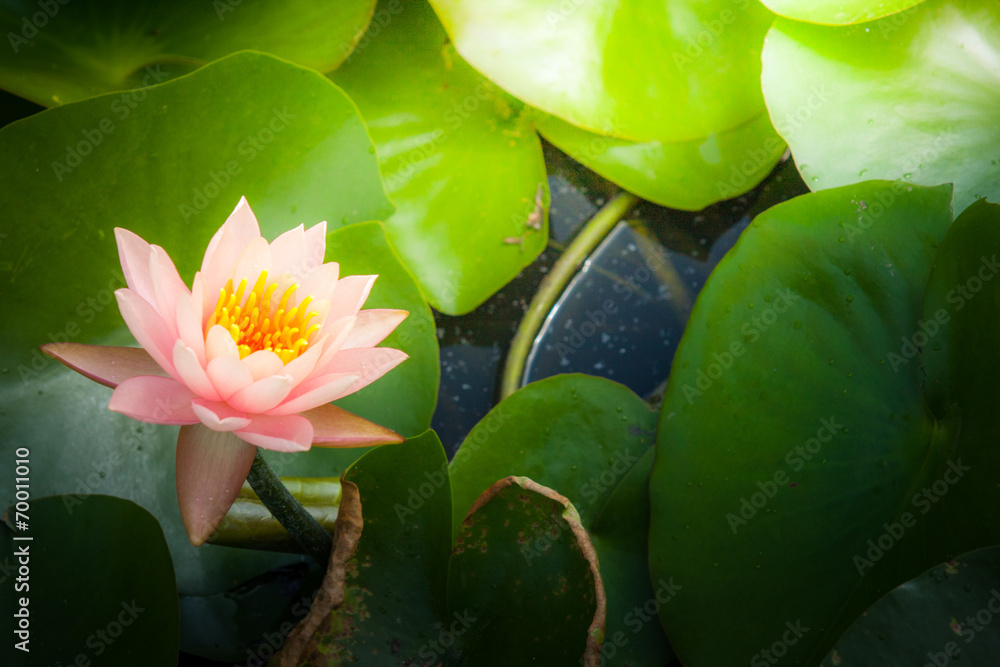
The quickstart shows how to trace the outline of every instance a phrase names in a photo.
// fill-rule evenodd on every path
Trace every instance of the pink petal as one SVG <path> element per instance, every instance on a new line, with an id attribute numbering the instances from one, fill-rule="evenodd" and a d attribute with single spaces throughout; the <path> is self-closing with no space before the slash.
<path id="1" fill-rule="evenodd" d="M 322 369 L 331 362 L 334 357 L 342 348 L 344 343 L 348 338 L 356 322 L 356 316 L 348 316 L 331 323 L 325 324 L 322 330 L 316 333 L 326 339 L 323 353 L 315 367 Z M 320 374 L 326 372 L 321 370 Z"/>
<path id="2" fill-rule="evenodd" d="M 341 281 L 338 281 L 339 273 L 339 264 L 331 262 L 319 266 L 307 276 L 302 282 L 300 289 L 302 295 L 311 295 L 315 301 L 331 301 Z"/>
<path id="3" fill-rule="evenodd" d="M 306 270 L 301 274 L 300 278 L 305 278 L 308 274 L 322 265 L 325 259 L 326 247 L 327 225 L 326 220 L 317 224 L 305 231 L 306 249 Z"/>
<path id="4" fill-rule="evenodd" d="M 151 245 L 134 233 L 125 229 L 115 227 L 115 234 L 121 266 L 128 287 L 141 297 L 151 303 L 155 303 L 155 297 L 149 267 L 151 252 Z"/>
<path id="5" fill-rule="evenodd" d="M 253 378 L 255 381 L 281 372 L 285 365 L 278 356 L 273 351 L 267 350 L 259 350 L 243 358 L 242 361 L 249 369 Z"/>
<path id="6" fill-rule="evenodd" d="M 333 373 L 311 378 L 297 387 L 284 403 L 269 411 L 270 415 L 288 415 L 307 411 L 346 395 L 347 389 L 353 385 L 359 380 L 359 376 L 354 374 Z"/>
<path id="7" fill-rule="evenodd" d="M 270 254 L 271 260 L 269 273 L 275 275 L 290 273 L 298 277 L 305 267 L 307 260 L 306 252 L 307 248 L 303 224 L 280 235 L 270 244 Z"/>
<path id="8" fill-rule="evenodd" d="M 247 282 L 247 294 L 256 282 L 262 271 L 271 269 L 271 253 L 267 241 L 262 236 L 254 239 L 248 244 L 235 263 L 230 274 L 233 281 L 234 290 L 238 289 L 240 281 L 245 278 Z"/>
<path id="9" fill-rule="evenodd" d="M 255 415 L 250 426 L 235 432 L 239 437 L 254 445 L 275 451 L 286 452 L 306 451 L 310 448 L 314 433 L 312 423 L 307 419 L 298 415 L 277 416 Z"/>
<path id="10" fill-rule="evenodd" d="M 330 362 L 316 371 L 318 373 L 351 373 L 359 376 L 359 381 L 342 395 L 347 395 L 357 391 L 378 379 L 401 362 L 408 358 L 407 354 L 394 348 L 376 347 L 374 348 L 358 348 L 339 351 Z"/>
<path id="11" fill-rule="evenodd" d="M 369 421 L 331 404 L 327 404 L 301 414 L 312 423 L 314 428 L 313 445 L 340 447 L 352 447 L 402 443 L 406 439 L 391 430 Z"/>
<path id="12" fill-rule="evenodd" d="M 213 431 L 201 424 L 181 427 L 178 439 L 176 459 L 176 478 L 178 499 L 181 515 L 191 543 L 195 546 L 200 546 L 209 538 L 231 507 L 249 472 L 256 452 L 256 448 L 229 433 Z"/>
<path id="13" fill-rule="evenodd" d="M 205 289 L 210 298 L 212 307 L 218 297 L 219 291 L 230 277 L 237 260 L 249 243 L 260 236 L 259 225 L 244 197 L 242 198 L 227 220 L 212 238 L 206 250 L 201 269 L 205 283 Z"/>
<path id="14" fill-rule="evenodd" d="M 142 422 L 158 424 L 193 424 L 199 421 L 191 406 L 191 402 L 194 397 L 191 391 L 181 383 L 176 380 L 159 376 L 136 376 L 123 381 L 114 389 L 108 408 Z"/>
<path id="15" fill-rule="evenodd" d="M 164 370 L 173 376 L 174 370 L 171 359 L 175 340 L 163 319 L 148 302 L 130 289 L 118 289 L 115 293 L 123 320 L 137 341 Z"/>
<path id="16" fill-rule="evenodd" d="M 195 397 L 192 401 L 192 409 L 204 425 L 215 431 L 233 431 L 245 427 L 251 423 L 249 416 L 233 408 L 223 401 L 209 401 Z"/>
<path id="17" fill-rule="evenodd" d="M 176 377 L 194 393 L 203 398 L 213 401 L 219 401 L 221 397 L 208 376 L 205 369 L 197 357 L 196 353 L 181 340 L 178 340 L 175 345 L 173 355 L 173 361 L 175 369 Z"/>
<path id="18" fill-rule="evenodd" d="M 90 345 L 66 342 L 67 343 L 51 343 L 40 346 L 42 351 L 72 369 L 88 378 L 106 386 L 113 388 L 125 380 L 137 376 L 166 376 L 166 373 L 143 348 Z"/>
<path id="19" fill-rule="evenodd" d="M 331 302 L 331 309 L 327 316 L 335 320 L 348 315 L 356 315 L 368 297 L 378 275 L 356 275 L 343 278 L 338 281 Z"/>
<path id="20" fill-rule="evenodd" d="M 264 413 L 274 408 L 288 396 L 293 387 L 292 377 L 285 375 L 273 375 L 254 382 L 233 394 L 227 401 L 236 409 L 253 414 Z"/>
<path id="21" fill-rule="evenodd" d="M 178 299 L 180 295 L 189 293 L 186 286 L 180 277 L 172 261 L 168 255 L 161 247 L 152 245 L 149 266 L 150 276 L 156 300 L 152 302 L 169 327 L 173 336 L 177 336 L 177 326 L 176 319 Z"/>
<path id="22" fill-rule="evenodd" d="M 189 348 L 193 350 L 200 364 L 205 365 L 207 361 L 205 353 L 205 336 L 203 332 L 202 307 L 202 295 L 200 282 L 197 275 L 195 281 L 195 291 L 189 294 L 185 293 L 179 295 L 177 302 L 176 312 L 177 330 L 178 336 Z"/>
<path id="23" fill-rule="evenodd" d="M 315 342 L 308 347 L 305 352 L 293 359 L 287 364 L 285 364 L 282 373 L 292 378 L 293 386 L 297 386 L 302 382 L 307 379 L 315 367 L 323 352 L 325 341 L 322 339 L 317 340 L 314 334 Z M 249 358 L 254 355 L 249 355 L 244 361 Z"/>
<path id="24" fill-rule="evenodd" d="M 227 400 L 238 391 L 250 385 L 253 381 L 251 373 L 238 357 L 221 356 L 213 359 L 208 363 L 206 370 L 208 376 L 222 400 Z"/>
<path id="25" fill-rule="evenodd" d="M 213 236 L 206 249 L 201 268 L 202 273 L 207 272 L 211 264 L 222 259 L 221 263 L 230 265 L 252 239 L 260 236 L 259 225 L 245 197 L 242 197 L 225 222 Z"/>
<path id="26" fill-rule="evenodd" d="M 216 324 L 211 327 L 206 336 L 205 349 L 206 347 L 206 359 L 210 362 L 215 359 L 221 357 L 227 357 L 239 359 L 239 352 L 237 344 L 230 333 L 223 326 Z"/>
<path id="27" fill-rule="evenodd" d="M 343 349 L 374 347 L 384 340 L 408 315 L 408 311 L 389 309 L 366 309 L 358 313 L 356 322 L 346 341 L 342 345 Z"/>

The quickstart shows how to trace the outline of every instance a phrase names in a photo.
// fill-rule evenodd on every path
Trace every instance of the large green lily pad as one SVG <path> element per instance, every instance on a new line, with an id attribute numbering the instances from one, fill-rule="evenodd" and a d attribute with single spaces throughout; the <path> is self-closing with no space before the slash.
<path id="1" fill-rule="evenodd" d="M 950 186 L 927 188 L 896 182 L 875 181 L 806 195 L 774 207 L 758 217 L 710 278 L 696 305 L 676 357 L 663 406 L 651 487 L 650 567 L 653 578 L 673 576 L 686 587 L 661 613 L 661 620 L 684 665 L 738 664 L 780 657 L 789 665 L 816 665 L 856 617 L 889 590 L 953 555 L 1000 541 L 990 508 L 998 499 L 993 377 L 1000 369 L 991 332 L 997 327 L 996 305 L 1000 216 L 996 206 L 978 203 L 952 225 Z"/>
<path id="2" fill-rule="evenodd" d="M 663 664 L 672 656 L 655 621 L 657 608 L 669 601 L 678 589 L 668 577 L 653 588 L 646 574 L 648 516 L 647 483 L 651 464 L 656 415 L 642 399 L 620 384 L 592 376 L 567 374 L 526 385 L 496 406 L 468 435 L 450 463 L 455 510 L 453 521 L 456 534 L 461 530 L 461 522 L 481 493 L 496 481 L 511 476 L 524 476 L 565 496 L 575 507 L 596 551 L 607 595 L 607 625 L 602 657 L 608 660 Z M 526 532 L 519 553 L 528 562 L 550 542 L 544 522 Z"/>
<path id="3" fill-rule="evenodd" d="M 763 89 L 772 122 L 790 147 L 805 182 L 814 191 L 876 178 L 899 179 L 926 186 L 954 182 L 956 214 L 980 197 L 1000 198 L 1000 127 L 995 120 L 1000 101 L 1000 88 L 996 84 L 996 64 L 1000 56 L 1000 5 L 969 0 L 933 0 L 870 24 L 836 28 L 779 20 L 768 34 L 763 54 Z"/>
<path id="4" fill-rule="evenodd" d="M 548 0 L 431 0 L 457 49 L 472 65 L 517 98 L 588 131 L 636 141 L 678 142 L 695 140 L 743 125 L 763 110 L 759 82 L 761 41 L 774 16 L 761 4 L 748 0 L 706 0 L 695 3 L 686 0 L 622 2 L 618 0 L 552 2 Z"/>
<path id="5" fill-rule="evenodd" d="M 377 11 L 390 13 L 389 21 L 331 77 L 355 99 L 376 143 L 382 174 L 397 211 L 385 221 L 389 237 L 435 308 L 450 314 L 467 313 L 496 292 L 539 254 L 546 244 L 548 192 L 540 143 L 522 104 L 483 78 L 456 53 L 430 7 L 422 0 L 386 0 Z"/>
<path id="6" fill-rule="evenodd" d="M 322 72 L 331 71 L 346 58 L 364 32 L 372 16 L 375 0 L 345 0 L 331 4 L 302 1 L 289 2 L 226 0 L 187 0 L 169 3 L 103 2 L 44 0 L 29 3 L 10 0 L 0 3 L 0 30 L 9 44 L 0 50 L 0 86 L 44 106 L 55 106 L 111 92 L 152 85 L 190 72 L 207 63 L 237 51 L 251 49 L 268 52 Z M 253 97 L 259 89 L 246 85 L 240 88 L 240 98 Z"/>
<path id="7" fill-rule="evenodd" d="M 5 666 L 106 664 L 111 665 L 140 664 L 156 667 L 171 667 L 177 664 L 178 636 L 178 603 L 172 564 L 164 536 L 154 517 L 130 501 L 97 494 L 79 506 L 68 496 L 43 497 L 8 509 L 0 533 L 0 553 L 5 591 L 0 603 L 8 634 L 0 651 Z M 9 452 L 11 478 L 14 473 L 15 453 L 27 470 L 29 497 L 34 496 L 34 480 L 45 477 L 46 471 L 33 448 L 25 447 Z"/>
<path id="8" fill-rule="evenodd" d="M 182 593 L 207 594 L 222 591 L 292 557 L 207 546 L 196 550 L 188 542 L 178 513 L 174 474 L 176 428 L 138 424 L 106 409 L 110 392 L 43 356 L 36 346 L 61 339 L 87 343 L 134 344 L 117 311 L 112 291 L 124 286 L 112 228 L 124 226 L 168 250 L 186 281 L 199 265 L 208 240 L 243 194 L 248 198 L 269 239 L 292 226 L 327 220 L 334 226 L 380 218 L 393 210 L 382 189 L 373 146 L 352 102 L 321 75 L 263 54 L 241 53 L 202 68 L 192 74 L 146 90 L 126 93 L 135 105 L 124 118 L 114 113 L 122 95 L 104 96 L 44 111 L 0 130 L 0 154 L 5 186 L 0 193 L 0 206 L 11 220 L 0 240 L 0 300 L 5 316 L 0 329 L 0 450 L 7 458 L 15 446 L 29 446 L 45 474 L 34 479 L 37 494 L 108 494 L 132 499 L 157 516 L 167 537 Z M 413 356 L 406 364 L 436 369 L 436 361 L 424 353 L 430 333 L 399 344 Z M 411 285 L 401 296 L 419 323 L 426 308 Z M 7 503 L 14 498 L 10 477 L 0 480 L 0 495 Z M 421 385 L 405 395 L 427 407 Z M 257 92 L 249 96 L 237 93 L 248 86 Z M 423 382 L 430 369 L 412 376 Z M 378 298 L 392 301 L 391 289 Z"/>

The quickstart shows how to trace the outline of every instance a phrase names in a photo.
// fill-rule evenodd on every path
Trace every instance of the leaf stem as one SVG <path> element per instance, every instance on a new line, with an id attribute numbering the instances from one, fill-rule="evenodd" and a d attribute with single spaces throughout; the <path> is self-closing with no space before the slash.
<path id="1" fill-rule="evenodd" d="M 259 449 L 255 455 L 247 480 L 253 490 L 263 504 L 288 532 L 303 551 L 325 567 L 328 563 L 333 544 L 332 537 L 319 523 L 291 494 L 263 457 Z"/>
<path id="2" fill-rule="evenodd" d="M 551 309 L 570 280 L 592 251 L 608 234 L 621 219 L 638 201 L 638 197 L 628 192 L 622 192 L 609 202 L 590 219 L 555 263 L 540 285 L 517 329 L 507 356 L 501 381 L 500 400 L 515 392 L 521 386 L 527 357 L 535 339 Z"/>

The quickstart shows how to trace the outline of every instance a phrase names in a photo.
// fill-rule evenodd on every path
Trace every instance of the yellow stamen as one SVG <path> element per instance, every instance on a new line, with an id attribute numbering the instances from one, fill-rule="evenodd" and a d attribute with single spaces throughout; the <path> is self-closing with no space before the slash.
<path id="1" fill-rule="evenodd" d="M 272 300 L 278 286 L 277 282 L 268 282 L 267 272 L 263 271 L 247 294 L 248 280 L 242 279 L 236 291 L 230 279 L 221 290 L 215 308 L 208 319 L 206 330 L 216 324 L 223 326 L 230 334 L 237 345 L 241 359 L 259 350 L 271 350 L 286 364 L 307 350 L 312 336 L 321 328 L 320 324 L 309 324 L 313 319 L 318 317 L 318 312 L 307 310 L 314 298 L 308 295 L 295 305 L 295 293 L 300 286 L 293 284 L 286 288 L 272 314 Z"/>

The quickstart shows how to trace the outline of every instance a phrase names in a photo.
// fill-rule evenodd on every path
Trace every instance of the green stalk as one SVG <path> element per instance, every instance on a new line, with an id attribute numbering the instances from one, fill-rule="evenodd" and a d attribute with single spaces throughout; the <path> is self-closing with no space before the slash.
<path id="1" fill-rule="evenodd" d="M 551 309 L 575 273 L 597 245 L 601 242 L 638 201 L 636 196 L 623 191 L 609 202 L 590 219 L 558 259 L 551 270 L 542 281 L 515 333 L 506 361 L 501 382 L 500 396 L 501 400 L 515 392 L 520 387 L 528 354 L 536 337 Z"/>
<path id="2" fill-rule="evenodd" d="M 262 503 L 288 532 L 303 551 L 317 561 L 321 566 L 326 567 L 328 563 L 333 544 L 332 537 L 319 523 L 291 494 L 257 449 L 248 477 L 247 481 Z"/>

